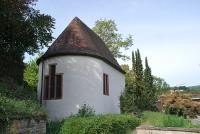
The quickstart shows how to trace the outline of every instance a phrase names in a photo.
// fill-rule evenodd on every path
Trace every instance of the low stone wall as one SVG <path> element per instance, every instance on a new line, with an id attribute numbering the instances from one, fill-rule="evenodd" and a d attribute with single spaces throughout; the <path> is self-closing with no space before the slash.
<path id="1" fill-rule="evenodd" d="M 8 128 L 2 128 L 0 129 L 0 133 L 7 134 L 46 134 L 46 121 L 42 120 L 37 121 L 37 120 L 30 119 L 27 119 L 23 120 L 16 120 L 12 121 L 12 122 L 9 126 Z"/>
<path id="2" fill-rule="evenodd" d="M 200 134 L 200 129 L 184 128 L 174 128 L 170 127 L 164 128 L 160 128 L 148 126 L 141 126 L 137 127 L 134 133 L 135 134 Z"/>

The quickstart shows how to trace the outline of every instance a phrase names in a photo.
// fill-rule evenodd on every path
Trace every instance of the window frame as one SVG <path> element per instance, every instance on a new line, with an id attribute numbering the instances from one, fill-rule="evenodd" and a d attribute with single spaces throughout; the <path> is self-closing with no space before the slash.
<path id="1" fill-rule="evenodd" d="M 44 83 L 43 90 L 44 88 L 43 93 L 43 100 L 55 100 L 62 99 L 63 97 L 63 73 L 56 73 L 56 65 L 58 64 L 49 64 L 48 68 L 49 70 L 49 74 L 44 76 L 44 81 L 43 81 Z M 51 66 L 55 66 L 55 72 L 53 78 L 54 76 L 54 81 L 53 79 L 54 84 L 53 93 L 52 91 L 53 95 L 51 97 L 51 85 L 52 87 L 51 81 L 52 83 L 51 79 L 52 75 L 51 77 L 52 73 L 51 75 Z M 60 75 L 61 77 L 60 88 L 61 88 L 60 90 L 61 94 L 58 98 L 56 94 L 57 92 L 57 82 L 56 84 L 57 80 L 57 76 Z M 48 77 L 48 89 L 46 89 L 47 85 L 46 86 L 47 81 L 46 83 L 46 77 Z M 48 92 L 48 96 L 47 94 Z"/>
<path id="2" fill-rule="evenodd" d="M 45 75 L 44 78 L 44 84 L 43 97 L 44 100 L 48 100 L 49 98 L 50 93 L 49 92 L 49 84 L 50 86 L 49 82 L 50 80 L 49 79 L 49 75 Z M 48 77 L 48 85 L 47 83 L 46 79 Z M 48 90 L 47 88 L 47 84 L 48 86 Z"/>
<path id="3" fill-rule="evenodd" d="M 108 74 L 104 73 L 103 74 L 103 95 L 109 96 L 109 78 Z"/>
<path id="4" fill-rule="evenodd" d="M 63 97 L 63 73 L 57 73 L 55 76 L 55 99 L 62 99 Z M 60 88 L 61 92 L 61 96 L 59 97 L 57 97 L 57 91 L 56 93 L 57 89 L 56 91 L 57 85 L 57 77 L 58 75 L 61 76 L 61 85 L 60 86 L 61 90 Z"/>

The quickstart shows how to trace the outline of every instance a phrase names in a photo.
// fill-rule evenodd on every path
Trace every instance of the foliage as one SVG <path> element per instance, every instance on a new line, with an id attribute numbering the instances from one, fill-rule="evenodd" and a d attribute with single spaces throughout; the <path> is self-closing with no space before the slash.
<path id="1" fill-rule="evenodd" d="M 122 113 L 132 113 L 130 112 L 138 113 L 145 110 L 156 110 L 156 106 L 157 92 L 153 84 L 153 77 L 151 74 L 151 70 L 148 64 L 147 58 L 145 58 L 145 69 L 143 69 L 142 61 L 141 58 L 139 50 L 138 50 L 134 53 L 133 51 L 132 54 L 132 70 L 128 70 L 130 69 L 125 66 L 124 67 L 126 70 L 127 74 L 125 75 L 126 79 L 125 78 L 126 82 L 125 91 L 121 94 L 120 99 L 120 108 Z"/>
<path id="2" fill-rule="evenodd" d="M 156 89 L 153 84 L 153 76 L 151 74 L 151 68 L 149 67 L 147 57 L 145 59 L 145 66 L 143 79 L 144 85 L 144 97 L 145 95 L 143 102 L 144 100 L 144 109 L 147 110 L 155 110 L 156 108 L 156 102 L 157 98 Z"/>
<path id="3" fill-rule="evenodd" d="M 132 88 L 133 86 L 134 79 L 135 79 L 133 70 L 129 69 L 129 66 L 127 64 L 123 64 L 122 66 L 121 64 L 121 68 L 126 72 L 125 77 L 125 88 L 127 89 L 128 88 Z"/>
<path id="4" fill-rule="evenodd" d="M 52 34 L 52 29 L 54 26 L 54 20 L 51 16 L 40 13 L 40 11 L 33 8 L 37 0 L 0 0 L 1 5 L 0 8 L 0 61 L 4 61 L 0 63 L 0 76 L 7 76 L 11 77 L 16 80 L 22 82 L 23 76 L 23 69 L 20 65 L 23 64 L 24 53 L 32 54 L 38 51 L 49 43 L 53 39 Z M 19 66 L 22 70 L 14 72 L 20 74 L 16 75 L 13 75 L 13 70 Z"/>
<path id="5" fill-rule="evenodd" d="M 184 117 L 179 117 L 175 115 L 169 115 L 164 113 L 156 112 L 149 112 L 145 111 L 147 112 L 143 112 L 142 120 L 143 124 L 154 125 L 152 126 L 159 127 L 173 127 L 190 128 L 200 128 L 200 126 L 196 125 L 193 125 L 190 120 L 186 119 L 182 118 Z"/>
<path id="6" fill-rule="evenodd" d="M 198 85 L 194 86 L 191 86 L 187 87 L 185 86 L 173 87 L 170 89 L 180 90 L 185 93 L 199 94 L 200 94 L 200 86 Z"/>
<path id="7" fill-rule="evenodd" d="M 125 60 L 129 58 L 127 55 L 123 54 L 121 50 L 128 50 L 133 44 L 133 40 L 131 35 L 130 35 L 125 39 L 123 39 L 121 34 L 118 33 L 118 31 L 116 23 L 115 24 L 114 20 L 106 19 L 100 19 L 95 22 L 95 26 L 93 27 L 93 31 L 98 35 L 100 36 L 103 41 L 104 41 L 106 45 L 110 50 L 114 56 L 115 58 L 119 58 Z"/>
<path id="8" fill-rule="evenodd" d="M 169 91 L 170 87 L 169 83 L 168 85 L 167 82 L 165 80 L 159 77 L 153 76 L 153 83 L 154 87 L 159 95 L 165 92 Z"/>
<path id="9" fill-rule="evenodd" d="M 122 94 L 121 94 L 119 99 L 120 101 L 120 109 L 121 113 L 127 113 L 138 112 L 138 109 L 134 107 L 133 95 L 131 93 L 130 95 L 130 90 L 126 89 L 124 90 L 126 91 L 122 92 Z"/>
<path id="10" fill-rule="evenodd" d="M 83 107 L 82 105 L 80 109 L 79 109 L 77 114 L 75 115 L 78 117 L 85 117 L 94 116 L 95 114 L 95 112 L 93 108 L 88 105 L 84 104 Z"/>
<path id="11" fill-rule="evenodd" d="M 37 65 L 36 63 L 36 59 L 34 60 L 29 61 L 29 62 L 26 66 L 26 67 L 24 71 L 24 81 L 26 81 L 29 86 L 30 84 L 31 89 L 36 91 L 38 80 L 38 70 L 39 70 Z"/>
<path id="12" fill-rule="evenodd" d="M 64 122 L 64 120 L 60 121 L 51 121 L 47 122 L 46 129 L 47 132 L 45 133 L 50 134 L 61 134 L 61 128 Z"/>
<path id="13" fill-rule="evenodd" d="M 195 85 L 197 86 L 193 86 L 187 87 L 190 89 L 196 90 L 200 90 L 200 85 Z"/>
<path id="14" fill-rule="evenodd" d="M 10 120 L 17 119 L 24 119 L 28 118 L 41 119 L 46 119 L 47 116 L 45 110 L 42 108 L 40 106 L 38 102 L 31 100 L 19 100 L 11 98 L 6 97 L 4 96 L 0 96 L 0 118 L 1 126 L 3 123 L 3 125 L 7 124 Z"/>
<path id="15" fill-rule="evenodd" d="M 45 111 L 39 104 L 36 100 L 36 92 L 33 91 L 29 89 L 25 89 L 28 87 L 24 86 L 20 86 L 15 83 L 12 79 L 5 78 L 1 78 L 0 81 L 0 125 L 8 125 L 9 122 L 14 119 L 28 118 L 41 119 L 46 119 L 46 115 L 47 116 Z"/>
<path id="16" fill-rule="evenodd" d="M 36 92 L 32 90 L 28 89 L 30 88 L 26 82 L 25 81 L 24 85 L 20 85 L 16 84 L 14 80 L 11 78 L 0 78 L 0 94 L 1 96 L 5 96 L 9 98 L 13 98 L 13 99 L 15 98 L 21 100 L 36 100 L 37 98 Z"/>
<path id="17" fill-rule="evenodd" d="M 172 93 L 167 93 L 161 96 L 161 102 L 163 102 L 164 109 L 166 113 L 172 114 L 180 116 L 195 118 L 198 115 L 200 115 L 200 103 L 198 102 L 192 101 L 191 96 L 191 95 L 182 94 L 179 92 L 174 92 Z"/>
<path id="18" fill-rule="evenodd" d="M 24 81 L 28 83 L 27 84 L 30 86 L 31 89 L 36 91 L 37 90 L 38 76 L 39 68 L 36 62 L 37 60 L 43 53 L 39 53 L 37 57 L 36 58 L 29 61 L 25 68 L 24 73 Z"/>
<path id="19" fill-rule="evenodd" d="M 133 112 L 133 95 L 132 97 L 133 91 L 133 83 L 135 80 L 134 73 L 132 69 L 131 68 L 130 70 L 128 65 L 121 65 L 122 69 L 126 72 L 125 77 L 125 90 L 121 95 L 119 99 L 120 99 L 120 108 L 122 113 L 129 113 Z"/>
<path id="20" fill-rule="evenodd" d="M 47 126 L 47 133 L 56 133 L 53 131 L 55 131 L 61 134 L 100 134 L 98 133 L 105 134 L 126 134 L 128 130 L 132 130 L 133 129 L 140 124 L 140 120 L 137 118 L 131 115 L 123 115 L 112 114 L 108 115 L 101 115 L 89 117 L 73 117 L 67 118 L 64 120 L 58 125 L 57 124 L 58 127 L 53 127 L 55 128 L 54 130 Z M 60 127 L 58 126 L 60 125 L 62 126 Z M 48 126 L 50 124 L 49 122 Z"/>
<path id="21" fill-rule="evenodd" d="M 195 94 L 200 94 L 200 88 L 199 90 L 197 89 L 190 89 L 183 92 Z"/>

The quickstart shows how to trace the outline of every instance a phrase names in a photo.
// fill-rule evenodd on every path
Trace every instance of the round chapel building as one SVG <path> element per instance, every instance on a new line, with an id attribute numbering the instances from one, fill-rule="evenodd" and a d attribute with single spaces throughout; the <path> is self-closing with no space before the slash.
<path id="1" fill-rule="evenodd" d="M 121 68 L 117 61 L 107 47 L 100 37 L 96 34 L 78 18 L 76 16 L 66 28 L 52 44 L 44 54 L 37 62 L 39 66 L 39 79 L 37 93 L 38 91 L 38 98 L 46 109 L 48 113 L 49 118 L 52 120 L 62 119 L 72 114 L 76 114 L 78 110 L 82 105 L 86 104 L 94 108 L 96 114 L 113 113 L 120 113 L 119 101 L 119 97 L 124 89 L 125 87 L 125 83 L 124 72 Z"/>

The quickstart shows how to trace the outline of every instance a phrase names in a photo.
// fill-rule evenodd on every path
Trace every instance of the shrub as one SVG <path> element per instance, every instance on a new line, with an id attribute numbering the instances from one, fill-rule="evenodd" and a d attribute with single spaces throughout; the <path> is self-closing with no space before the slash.
<path id="1" fill-rule="evenodd" d="M 95 114 L 95 110 L 91 107 L 89 105 L 83 104 L 85 105 L 81 106 L 80 110 L 79 108 L 77 115 L 76 113 L 76 116 L 81 117 L 85 117 L 94 116 Z"/>
<path id="2" fill-rule="evenodd" d="M 40 107 L 39 103 L 35 102 L 37 101 L 29 100 L 18 100 L 9 98 L 2 96 L 0 96 L 0 125 L 6 125 L 8 124 L 10 120 L 17 119 L 24 119 L 28 118 L 41 119 L 46 119 L 47 116 L 45 111 L 44 109 Z"/>
<path id="3" fill-rule="evenodd" d="M 30 88 L 26 82 L 25 81 L 24 85 L 20 85 L 16 84 L 16 83 L 13 79 L 9 78 L 0 78 L 0 96 L 5 96 L 11 98 L 13 98 L 21 100 L 27 100 L 25 99 L 31 100 L 29 99 L 34 100 L 38 99 L 37 98 L 37 96 L 36 91 L 31 90 L 28 88 Z"/>
<path id="4" fill-rule="evenodd" d="M 7 125 L 8 125 L 9 122 L 14 119 L 24 119 L 28 118 L 39 119 L 46 119 L 47 116 L 45 111 L 40 105 L 36 99 L 36 92 L 35 92 L 32 90 L 27 89 L 23 86 L 19 86 L 16 82 L 9 78 L 0 78 L 0 126 Z"/>
<path id="5" fill-rule="evenodd" d="M 142 121 L 145 124 L 154 125 L 152 126 L 161 127 L 174 127 L 191 128 L 200 128 L 200 126 L 194 125 L 192 124 L 190 120 L 186 119 L 185 118 L 174 115 L 169 115 L 164 113 L 156 112 L 143 112 Z"/>
<path id="6" fill-rule="evenodd" d="M 108 115 L 100 115 L 89 117 L 71 117 L 66 119 L 61 122 L 62 127 L 58 129 L 54 129 L 53 131 L 57 131 L 58 133 L 65 134 L 100 134 L 98 133 L 105 134 L 124 134 L 128 131 L 133 129 L 140 124 L 140 120 L 137 118 L 131 115 L 123 115 L 112 114 Z M 47 131 L 48 133 L 50 129 L 53 130 L 49 127 L 47 127 Z"/>
<path id="7" fill-rule="evenodd" d="M 172 93 L 168 93 L 161 96 L 161 99 L 163 103 L 165 113 L 176 115 L 180 116 L 194 118 L 198 115 L 200 114 L 200 103 L 198 102 L 192 101 L 191 97 L 190 95 L 182 94 L 178 92 L 174 92 Z"/>

